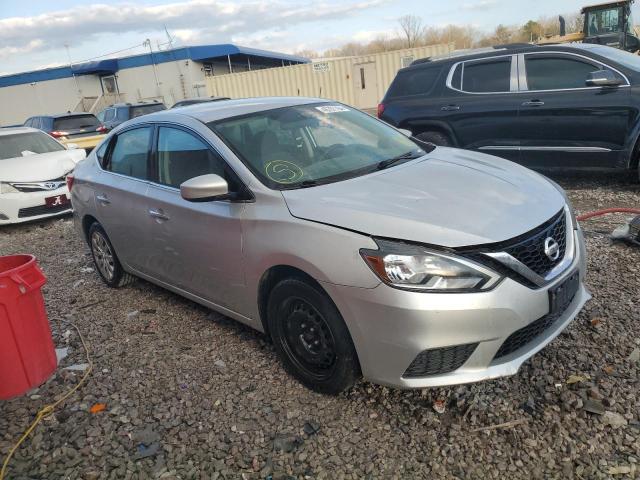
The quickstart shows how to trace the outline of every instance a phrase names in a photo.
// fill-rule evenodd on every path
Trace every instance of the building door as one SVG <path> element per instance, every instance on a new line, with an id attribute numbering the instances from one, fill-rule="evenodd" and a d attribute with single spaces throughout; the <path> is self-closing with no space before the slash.
<path id="1" fill-rule="evenodd" d="M 379 101 L 378 94 L 376 72 L 376 62 L 368 62 L 370 63 L 357 64 L 353 66 L 353 76 L 355 95 L 355 106 L 362 109 L 376 108 Z"/>
<path id="2" fill-rule="evenodd" d="M 105 95 L 113 95 L 118 93 L 118 88 L 116 79 L 114 75 L 106 76 L 101 77 L 102 88 Z"/>

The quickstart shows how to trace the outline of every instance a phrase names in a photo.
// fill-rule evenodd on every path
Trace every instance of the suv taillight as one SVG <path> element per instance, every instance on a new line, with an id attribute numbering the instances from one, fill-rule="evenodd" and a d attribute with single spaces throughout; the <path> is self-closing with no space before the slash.
<path id="1" fill-rule="evenodd" d="M 71 192 L 73 186 L 74 180 L 74 175 L 72 174 L 68 174 L 66 177 L 66 181 L 67 187 L 69 192 Z"/>
<path id="2" fill-rule="evenodd" d="M 384 113 L 385 105 L 381 103 L 377 105 L 377 117 L 380 118 L 381 118 L 383 113 Z"/>
<path id="3" fill-rule="evenodd" d="M 100 133 L 105 133 L 109 130 L 103 125 L 99 125 L 101 126 L 97 127 L 96 131 Z"/>
<path id="4" fill-rule="evenodd" d="M 68 135 L 69 133 L 65 131 L 52 131 L 51 130 L 50 135 L 55 138 L 60 138 Z"/>

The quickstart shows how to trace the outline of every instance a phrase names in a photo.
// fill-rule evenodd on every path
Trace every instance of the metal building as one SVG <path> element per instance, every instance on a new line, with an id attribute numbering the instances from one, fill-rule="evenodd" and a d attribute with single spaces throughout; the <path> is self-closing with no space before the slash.
<path id="1" fill-rule="evenodd" d="M 308 63 L 308 59 L 296 56 L 227 44 L 184 47 L 130 56 L 83 63 L 4 76 L 0 76 L 0 126 L 22 124 L 26 118 L 36 115 L 53 114 L 69 111 L 83 111 L 95 113 L 107 106 L 117 102 L 162 101 L 169 106 L 183 98 L 207 96 L 206 79 L 223 74 L 259 70 Z"/>
<path id="2" fill-rule="evenodd" d="M 363 109 L 375 109 L 399 69 L 408 65 L 415 59 L 450 53 L 453 49 L 453 44 L 443 44 L 360 56 L 320 59 L 310 63 L 258 71 L 228 74 L 206 78 L 208 95 L 223 96 L 234 98 L 261 96 L 307 96 L 329 98 Z"/>

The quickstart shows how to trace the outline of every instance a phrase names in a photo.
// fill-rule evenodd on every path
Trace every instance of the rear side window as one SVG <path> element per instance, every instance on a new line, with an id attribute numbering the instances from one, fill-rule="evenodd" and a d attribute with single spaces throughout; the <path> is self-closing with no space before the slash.
<path id="1" fill-rule="evenodd" d="M 116 136 L 114 140 L 115 144 L 113 145 L 106 169 L 112 172 L 136 178 L 145 180 L 149 178 L 148 165 L 148 154 L 152 130 L 149 126 L 126 131 Z"/>
<path id="2" fill-rule="evenodd" d="M 60 131 L 95 127 L 99 126 L 99 122 L 97 118 L 93 115 L 78 115 L 76 116 L 71 116 L 59 118 L 54 120 L 53 130 Z"/>
<path id="3" fill-rule="evenodd" d="M 561 89 L 586 88 L 586 81 L 589 73 L 599 70 L 599 67 L 587 62 L 575 59 L 564 57 L 536 57 L 529 55 L 525 56 L 526 61 L 527 83 L 529 90 L 548 90 Z"/>
<path id="4" fill-rule="evenodd" d="M 510 91 L 511 56 L 509 58 L 475 62 L 465 62 L 463 67 L 462 78 L 462 91 L 481 93 L 496 92 L 506 92 Z"/>
<path id="5" fill-rule="evenodd" d="M 431 68 L 410 69 L 410 70 L 399 72 L 389 89 L 387 96 L 388 99 L 403 96 L 426 94 L 430 93 L 436 84 L 442 68 L 431 67 Z"/>

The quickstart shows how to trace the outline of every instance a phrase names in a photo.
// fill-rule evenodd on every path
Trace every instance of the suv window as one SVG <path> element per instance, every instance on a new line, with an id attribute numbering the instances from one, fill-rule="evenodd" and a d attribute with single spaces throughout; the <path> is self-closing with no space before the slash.
<path id="1" fill-rule="evenodd" d="M 506 58 L 494 59 L 483 61 L 464 62 L 462 77 L 462 90 L 469 92 L 510 92 L 511 57 Z"/>
<path id="2" fill-rule="evenodd" d="M 429 68 L 412 69 L 398 73 L 398 74 L 389 89 L 387 94 L 387 98 L 395 98 L 395 97 L 430 93 L 435 85 L 441 71 L 442 67 L 438 68 L 433 67 Z"/>
<path id="3" fill-rule="evenodd" d="M 113 120 L 115 116 L 115 113 L 114 109 L 110 108 L 111 109 L 107 109 L 104 114 L 104 121 L 109 121 Z"/>
<path id="4" fill-rule="evenodd" d="M 157 155 L 158 167 L 158 180 L 160 184 L 166 185 L 178 188 L 185 181 L 198 176 L 208 174 L 216 174 L 227 180 L 231 191 L 233 191 L 231 178 L 229 174 L 229 170 L 223 158 L 197 137 L 180 129 L 168 127 L 159 127 Z"/>
<path id="5" fill-rule="evenodd" d="M 106 169 L 112 172 L 140 179 L 148 179 L 148 154 L 152 130 L 149 126 L 126 131 L 116 136 L 113 141 L 115 142 L 112 148 L 110 157 Z"/>
<path id="6" fill-rule="evenodd" d="M 160 103 L 154 103 L 156 104 L 142 105 L 134 106 L 130 107 L 130 119 L 137 118 L 137 117 L 166 109 L 165 105 Z"/>
<path id="7" fill-rule="evenodd" d="M 94 115 L 90 114 L 88 115 L 80 115 L 68 116 L 55 119 L 54 122 L 53 129 L 59 131 L 71 130 L 84 128 L 99 127 L 99 121 Z"/>
<path id="8" fill-rule="evenodd" d="M 600 67 L 588 62 L 564 56 L 541 56 L 525 55 L 528 90 L 549 90 L 579 88 L 586 88 L 585 82 L 589 73 L 600 69 Z"/>

